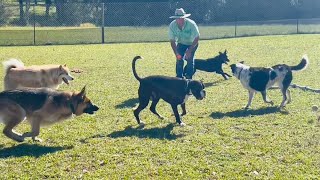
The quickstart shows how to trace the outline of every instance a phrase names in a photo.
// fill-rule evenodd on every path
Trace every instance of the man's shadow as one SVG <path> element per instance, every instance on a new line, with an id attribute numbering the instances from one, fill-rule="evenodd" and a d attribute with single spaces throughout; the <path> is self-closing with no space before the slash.
<path id="1" fill-rule="evenodd" d="M 138 99 L 139 98 L 133 98 L 129 99 L 123 102 L 122 103 L 115 106 L 116 109 L 131 108 L 135 107 L 135 105 L 139 102 Z"/>
<path id="2" fill-rule="evenodd" d="M 265 108 L 256 109 L 252 109 L 246 110 L 242 109 L 234 111 L 224 113 L 220 112 L 215 112 L 211 113 L 210 117 L 211 117 L 214 119 L 221 119 L 225 117 L 231 117 L 235 118 L 251 116 L 259 116 L 263 115 L 268 114 L 279 112 L 283 114 L 288 114 L 288 112 L 286 111 L 280 110 L 279 107 L 263 107 Z"/>
<path id="3" fill-rule="evenodd" d="M 69 149 L 71 149 L 74 147 L 72 146 L 61 146 L 49 147 L 36 144 L 19 144 L 19 145 L 6 148 L 0 149 L 0 160 L 1 158 L 16 157 L 21 157 L 26 156 L 37 157 L 37 158 L 43 155 Z"/>

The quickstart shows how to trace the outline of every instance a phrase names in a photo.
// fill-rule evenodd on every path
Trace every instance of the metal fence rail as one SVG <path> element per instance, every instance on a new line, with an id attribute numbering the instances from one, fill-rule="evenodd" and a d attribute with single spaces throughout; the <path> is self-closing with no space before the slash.
<path id="1" fill-rule="evenodd" d="M 305 33 L 320 33 L 320 14 L 316 9 L 320 7 L 320 3 L 312 4 L 311 8 L 297 8 L 297 6 L 291 5 L 287 7 L 286 14 L 279 10 L 279 6 L 266 9 L 256 9 L 244 1 L 240 4 L 234 5 L 222 4 L 226 1 L 210 0 L 203 0 L 201 1 L 159 2 L 131 3 L 94 3 L 36 4 L 10 4 L 0 3 L 0 45 L 35 45 L 101 43 L 144 42 L 153 42 L 168 41 L 168 25 L 172 19 L 168 19 L 174 12 L 176 8 L 183 7 L 187 12 L 192 14 L 190 17 L 198 23 L 201 35 L 201 39 L 214 39 L 219 38 L 264 35 Z"/>

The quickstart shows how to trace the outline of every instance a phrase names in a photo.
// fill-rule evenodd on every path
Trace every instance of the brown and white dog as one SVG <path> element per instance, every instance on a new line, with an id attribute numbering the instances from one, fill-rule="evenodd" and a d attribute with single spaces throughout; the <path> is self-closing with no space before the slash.
<path id="1" fill-rule="evenodd" d="M 32 137 L 33 140 L 41 141 L 42 140 L 35 137 L 39 135 L 41 125 L 49 125 L 70 118 L 73 114 L 77 116 L 84 114 L 82 113 L 92 114 L 99 109 L 97 106 L 93 105 L 89 98 L 86 97 L 85 87 L 79 92 L 59 91 L 48 88 L 24 88 L 4 91 L 0 93 L 0 122 L 4 123 L 5 125 L 3 132 L 6 136 L 16 141 L 23 142 L 25 137 Z M 31 125 L 31 132 L 24 133 L 23 135 L 17 133 L 13 131 L 13 128 L 26 119 Z"/>
<path id="2" fill-rule="evenodd" d="M 41 65 L 25 67 L 23 63 L 19 60 L 15 59 L 11 59 L 3 62 L 4 69 L 5 73 L 4 82 L 4 89 L 7 90 L 25 87 L 35 88 L 46 87 L 56 89 L 64 82 L 67 84 L 74 79 L 70 74 L 68 69 L 66 65 Z"/>
<path id="3" fill-rule="evenodd" d="M 241 63 L 234 64 L 230 65 L 233 75 L 237 77 L 240 81 L 243 87 L 247 89 L 249 93 L 249 99 L 245 109 L 249 108 L 252 102 L 253 97 L 256 92 L 261 92 L 264 102 L 269 103 L 273 105 L 272 101 L 268 99 L 266 94 L 267 90 L 275 84 L 277 84 L 281 90 L 283 96 L 283 100 L 279 108 L 283 108 L 286 104 L 291 102 L 291 97 L 289 89 L 288 89 L 291 83 L 293 78 L 292 71 L 301 71 L 307 68 L 309 61 L 307 55 L 304 55 L 299 64 L 295 66 L 291 66 L 284 64 L 280 64 L 273 66 L 269 68 L 259 67 L 251 67 Z"/>

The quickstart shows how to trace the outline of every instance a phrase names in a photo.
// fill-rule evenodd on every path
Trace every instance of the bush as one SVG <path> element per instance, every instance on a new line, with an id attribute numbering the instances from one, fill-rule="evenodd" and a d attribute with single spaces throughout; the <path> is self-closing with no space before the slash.
<path id="1" fill-rule="evenodd" d="M 10 15 L 8 8 L 7 10 L 4 4 L 0 1 L 0 25 L 4 25 L 8 23 Z"/>

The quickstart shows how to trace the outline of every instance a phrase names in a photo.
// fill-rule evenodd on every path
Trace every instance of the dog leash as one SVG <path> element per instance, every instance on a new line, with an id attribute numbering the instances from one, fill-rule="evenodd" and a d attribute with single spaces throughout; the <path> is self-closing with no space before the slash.
<path id="1" fill-rule="evenodd" d="M 290 87 L 293 88 L 300 89 L 304 91 L 308 91 L 316 93 L 320 93 L 320 89 L 315 89 L 307 86 L 303 86 L 296 84 L 290 84 Z M 281 89 L 277 86 L 274 86 L 269 89 Z"/>

